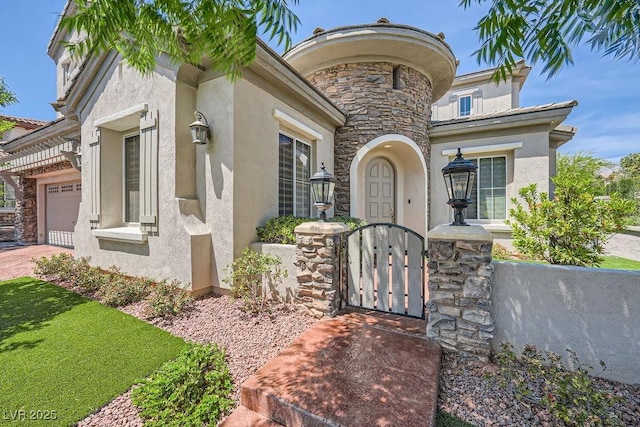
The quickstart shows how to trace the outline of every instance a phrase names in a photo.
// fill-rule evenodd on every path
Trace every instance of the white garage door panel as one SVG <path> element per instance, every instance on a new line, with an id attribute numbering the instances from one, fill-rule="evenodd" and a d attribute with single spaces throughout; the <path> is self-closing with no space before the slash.
<path id="1" fill-rule="evenodd" d="M 80 181 L 69 182 L 46 185 L 46 216 L 47 244 L 72 247 L 73 245 L 73 232 L 77 219 L 80 200 L 81 202 L 81 186 Z"/>

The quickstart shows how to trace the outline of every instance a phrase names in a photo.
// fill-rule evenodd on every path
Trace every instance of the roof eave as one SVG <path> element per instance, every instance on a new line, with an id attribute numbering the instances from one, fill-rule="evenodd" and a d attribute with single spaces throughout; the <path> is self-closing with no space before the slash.
<path id="1" fill-rule="evenodd" d="M 2 151 L 11 154 L 18 152 L 22 150 L 56 137 L 73 133 L 79 131 L 80 127 L 79 123 L 75 121 L 62 118 L 60 118 L 47 125 L 41 127 L 31 132 L 8 141 L 2 147 Z"/>
<path id="2" fill-rule="evenodd" d="M 346 123 L 347 117 L 346 113 L 336 105 L 297 71 L 291 65 L 272 49 L 263 41 L 258 39 L 255 61 L 248 67 L 258 72 L 267 72 L 277 79 L 287 87 L 292 88 L 297 94 L 301 95 L 309 102 L 324 113 L 335 126 L 342 126 Z"/>
<path id="3" fill-rule="evenodd" d="M 467 85 L 473 83 L 483 83 L 490 82 L 497 68 L 490 68 L 482 70 L 459 75 L 456 76 L 453 82 L 452 87 Z M 507 78 L 515 79 L 519 79 L 520 87 L 524 84 L 531 70 L 531 67 L 527 65 L 523 60 L 517 62 L 511 73 L 507 74 Z"/>
<path id="4" fill-rule="evenodd" d="M 47 46 L 47 53 L 53 60 L 54 56 L 54 52 L 57 47 L 66 35 L 66 30 L 63 29 L 61 24 L 63 17 L 69 14 L 74 11 L 76 6 L 74 0 L 67 0 L 58 20 L 57 24 Z"/>
<path id="5" fill-rule="evenodd" d="M 429 127 L 429 134 L 431 138 L 465 134 L 515 128 L 528 126 L 545 125 L 550 126 L 550 131 L 554 129 L 567 118 L 574 106 L 572 103 L 567 106 L 540 111 L 534 111 L 518 114 L 488 117 L 482 119 L 441 124 Z"/>
<path id="6" fill-rule="evenodd" d="M 577 131 L 577 128 L 570 126 L 559 126 L 550 132 L 550 143 L 555 149 L 559 148 L 563 145 L 570 141 L 575 135 Z"/>

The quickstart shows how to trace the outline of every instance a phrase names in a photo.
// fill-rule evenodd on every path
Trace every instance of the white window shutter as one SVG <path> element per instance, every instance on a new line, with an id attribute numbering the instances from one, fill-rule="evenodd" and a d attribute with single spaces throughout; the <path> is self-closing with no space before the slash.
<path id="1" fill-rule="evenodd" d="M 91 133 L 88 150 L 89 164 L 89 175 L 90 207 L 89 218 L 91 228 L 100 228 L 101 199 L 101 195 L 100 191 L 101 187 L 101 183 L 100 176 L 101 172 L 100 153 L 100 129 L 96 128 Z"/>
<path id="2" fill-rule="evenodd" d="M 141 169 L 140 174 L 140 222 L 141 230 L 154 235 L 158 233 L 158 125 L 157 110 L 155 111 L 149 111 L 141 114 L 140 127 L 140 165 Z"/>

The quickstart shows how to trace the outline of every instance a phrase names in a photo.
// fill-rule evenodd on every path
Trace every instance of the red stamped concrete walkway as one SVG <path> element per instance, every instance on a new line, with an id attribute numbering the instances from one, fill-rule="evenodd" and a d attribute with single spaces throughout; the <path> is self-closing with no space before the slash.
<path id="1" fill-rule="evenodd" d="M 25 246 L 2 244 L 0 246 L 0 281 L 26 276 L 32 276 L 34 265 L 32 259 L 36 259 L 44 256 L 48 257 L 54 254 L 64 253 L 73 253 L 74 250 L 55 246 L 45 245 L 31 245 Z"/>
<path id="2" fill-rule="evenodd" d="M 274 426 L 306 427 L 327 426 L 434 426 L 437 402 L 440 359 L 440 346 L 425 339 L 425 322 L 394 316 L 367 315 L 358 311 L 319 322 L 293 342 L 288 348 L 261 368 L 258 372 L 243 383 L 241 388 L 242 406 L 221 424 L 225 427 Z"/>

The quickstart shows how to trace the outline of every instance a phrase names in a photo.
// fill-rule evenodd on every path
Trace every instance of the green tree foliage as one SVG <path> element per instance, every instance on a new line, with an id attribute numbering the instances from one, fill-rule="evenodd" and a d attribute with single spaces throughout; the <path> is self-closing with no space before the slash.
<path id="1" fill-rule="evenodd" d="M 631 200 L 635 205 L 635 212 L 631 223 L 636 225 L 640 224 L 640 153 L 633 153 L 624 157 L 619 161 L 622 168 L 622 173 L 617 175 L 607 186 L 607 194 L 616 194 L 625 199 Z"/>
<path id="2" fill-rule="evenodd" d="M 632 178 L 640 179 L 640 153 L 633 153 L 623 157 L 620 161 L 620 165 L 622 168 L 625 175 Z"/>
<path id="3" fill-rule="evenodd" d="M 616 59 L 638 59 L 640 55 L 640 2 L 635 0 L 460 0 L 460 5 L 467 9 L 474 4 L 491 4 L 487 13 L 475 26 L 482 46 L 474 53 L 479 61 L 499 66 L 496 77 L 504 79 L 522 57 L 534 65 L 539 62 L 545 65 L 541 72 L 551 78 L 567 65 L 573 63 L 572 48 L 584 41 L 593 50 L 612 56 Z"/>
<path id="4" fill-rule="evenodd" d="M 85 38 L 69 45 L 71 52 L 80 57 L 115 50 L 132 66 L 145 74 L 154 69 L 159 55 L 167 55 L 175 64 L 189 63 L 200 64 L 205 57 L 221 72 L 228 73 L 233 78 L 237 78 L 241 70 L 253 61 L 256 49 L 258 32 L 262 32 L 271 40 L 276 40 L 288 47 L 291 41 L 290 33 L 295 30 L 299 21 L 289 8 L 288 3 L 298 4 L 296 0 L 76 0 L 77 8 L 76 13 L 63 19 L 62 24 L 68 31 L 86 34 Z"/>
<path id="5" fill-rule="evenodd" d="M 17 102 L 17 98 L 15 96 L 8 88 L 5 83 L 3 78 L 0 76 L 0 107 L 4 108 Z M 0 117 L 0 138 L 2 138 L 2 134 L 13 127 L 14 123 L 9 121 L 3 120 Z"/>
<path id="6" fill-rule="evenodd" d="M 609 200 L 602 200 L 595 197 L 598 183 L 597 171 L 604 164 L 602 160 L 586 154 L 560 155 L 558 159 L 558 174 L 553 180 L 556 186 L 554 199 L 550 200 L 546 192 L 539 193 L 535 184 L 520 189 L 519 193 L 523 201 L 512 199 L 514 207 L 509 211 L 512 220 L 508 221 L 513 230 L 514 246 L 524 255 L 556 264 L 586 266 L 596 266 L 601 262 L 605 244 L 610 235 L 622 229 L 627 223 L 635 208 L 632 201 L 623 199 L 614 194 Z"/>

